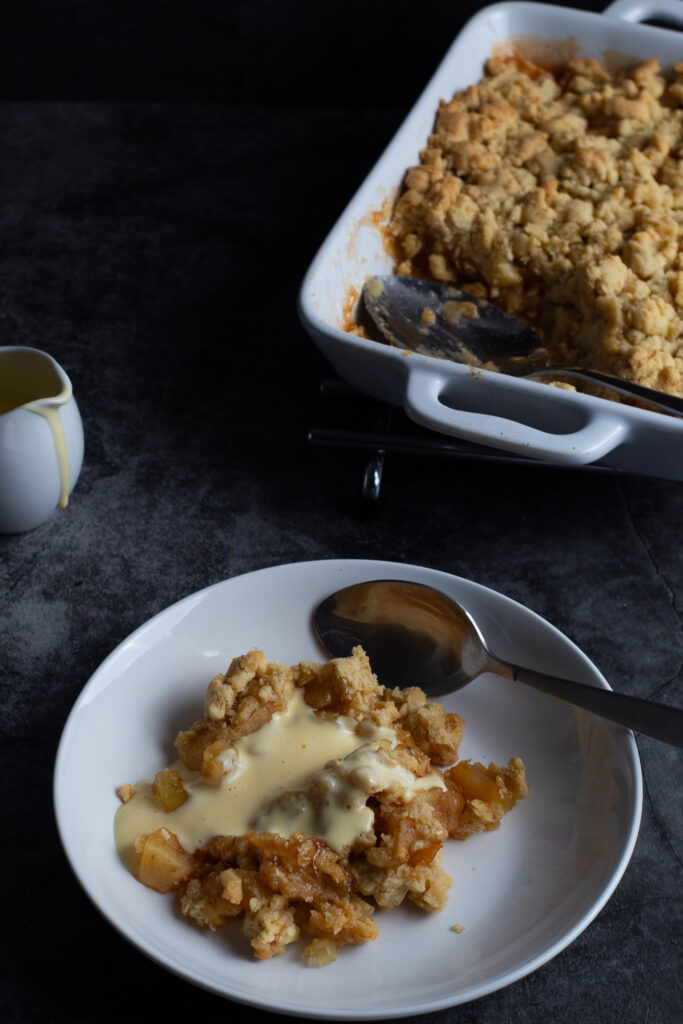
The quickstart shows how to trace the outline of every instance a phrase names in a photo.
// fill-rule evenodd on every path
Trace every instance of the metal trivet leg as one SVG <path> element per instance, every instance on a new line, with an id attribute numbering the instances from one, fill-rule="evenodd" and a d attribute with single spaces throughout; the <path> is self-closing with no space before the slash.
<path id="1" fill-rule="evenodd" d="M 361 495 L 364 502 L 378 502 L 381 492 L 381 487 L 386 455 L 386 450 L 383 446 L 370 454 L 364 471 L 361 489 Z M 389 405 L 378 404 L 373 420 L 372 429 L 380 435 L 386 435 L 391 433 L 392 409 Z"/>
<path id="2" fill-rule="evenodd" d="M 333 426 L 311 427 L 308 436 L 309 443 L 336 447 L 368 449 L 368 456 L 363 472 L 360 495 L 365 511 L 372 515 L 376 512 L 380 499 L 387 447 L 384 442 L 391 436 L 393 407 L 357 391 L 340 379 L 324 379 L 318 387 L 325 421 L 335 421 Z M 347 425 L 350 420 L 354 427 Z"/>
<path id="3" fill-rule="evenodd" d="M 385 462 L 385 451 L 381 449 L 369 457 L 364 471 L 361 492 L 363 500 L 368 501 L 378 501 L 381 491 L 382 476 Z"/>

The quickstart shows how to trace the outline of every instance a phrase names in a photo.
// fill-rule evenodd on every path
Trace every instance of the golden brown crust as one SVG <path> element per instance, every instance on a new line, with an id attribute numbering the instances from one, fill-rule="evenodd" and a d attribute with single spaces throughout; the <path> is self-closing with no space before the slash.
<path id="1" fill-rule="evenodd" d="M 301 932 L 339 945 L 361 943 L 375 938 L 378 930 L 372 919 L 373 908 L 352 891 L 352 880 L 347 860 L 319 840 L 296 835 L 288 839 L 268 833 L 252 833 L 239 837 L 217 837 L 209 842 L 199 856 L 198 876 L 188 883 L 181 895 L 181 911 L 212 930 L 243 912 L 243 931 L 250 941 L 256 957 L 262 960 L 283 951 L 286 945 L 297 940 Z M 306 959 L 311 963 L 323 957 L 323 946 L 317 945 L 309 949 Z"/>
<path id="2" fill-rule="evenodd" d="M 176 738 L 176 748 L 180 757 L 189 768 L 196 771 L 202 768 L 204 750 L 210 745 L 223 743 L 226 748 L 233 741 L 253 732 L 272 719 L 273 714 L 286 709 L 294 689 L 294 677 L 291 667 L 268 661 L 263 651 L 252 650 L 243 656 L 233 659 L 226 673 L 215 676 L 209 684 L 205 700 L 205 715 L 188 730 L 180 732 Z"/>
<path id="3" fill-rule="evenodd" d="M 528 321 L 542 332 L 555 364 L 577 364 L 611 373 L 675 395 L 683 395 L 683 69 L 677 64 L 673 79 L 666 82 L 655 59 L 644 62 L 630 71 L 612 77 L 596 60 L 570 60 L 559 77 L 511 56 L 491 59 L 482 80 L 442 104 L 419 166 L 409 169 L 389 229 L 399 252 L 397 271 L 449 282 Z"/>
<path id="4" fill-rule="evenodd" d="M 463 719 L 456 714 L 446 712 L 441 704 L 429 702 L 407 713 L 401 720 L 403 728 L 409 732 L 415 742 L 433 763 L 439 765 L 450 765 L 457 758 L 458 750 L 462 737 Z"/>

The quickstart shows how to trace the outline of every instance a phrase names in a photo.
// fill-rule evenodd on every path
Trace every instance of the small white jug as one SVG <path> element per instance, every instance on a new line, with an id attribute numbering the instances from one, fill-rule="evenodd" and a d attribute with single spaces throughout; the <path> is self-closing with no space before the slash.
<path id="1" fill-rule="evenodd" d="M 30 530 L 44 523 L 57 507 L 65 507 L 81 470 L 84 447 L 82 422 L 69 378 L 61 366 L 46 352 L 28 347 L 0 346 L 0 533 L 15 533 Z"/>

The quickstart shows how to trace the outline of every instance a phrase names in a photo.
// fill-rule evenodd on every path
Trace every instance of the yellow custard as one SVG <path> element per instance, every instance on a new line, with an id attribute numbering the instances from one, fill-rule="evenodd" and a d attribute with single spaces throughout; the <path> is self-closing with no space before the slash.
<path id="1" fill-rule="evenodd" d="M 151 781 L 135 785 L 136 796 L 119 807 L 115 821 L 116 842 L 122 860 L 134 872 L 136 863 L 135 839 L 164 826 L 175 834 L 185 850 L 193 852 L 214 835 L 242 835 L 252 830 L 274 832 L 287 837 L 296 832 L 323 839 L 337 851 L 351 845 L 358 836 L 373 827 L 373 813 L 365 804 L 370 793 L 392 789 L 408 798 L 418 789 L 445 787 L 441 778 L 435 771 L 420 779 L 396 763 L 379 745 L 382 740 L 395 747 L 397 739 L 394 729 L 358 723 L 351 718 L 322 718 L 305 703 L 301 690 L 296 690 L 286 711 L 274 714 L 272 720 L 253 733 L 237 741 L 225 754 L 231 764 L 218 787 L 177 761 L 172 767 L 180 773 L 189 798 L 173 812 L 163 812 L 153 798 Z"/>

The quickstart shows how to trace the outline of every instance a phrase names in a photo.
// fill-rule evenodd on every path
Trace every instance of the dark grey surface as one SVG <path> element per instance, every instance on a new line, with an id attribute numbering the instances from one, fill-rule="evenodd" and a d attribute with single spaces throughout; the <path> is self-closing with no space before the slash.
<path id="1" fill-rule="evenodd" d="M 318 94 L 310 104 L 228 103 L 3 102 L 0 106 L 1 342 L 45 347 L 64 365 L 73 380 L 86 428 L 86 462 L 70 506 L 33 533 L 0 539 L 0 681 L 2 686 L 3 914 L 11 932 L 2 967 L 1 1013 L 5 1022 L 137 1020 L 151 993 L 154 1018 L 207 1020 L 231 1011 L 230 1005 L 171 976 L 141 956 L 110 928 L 84 896 L 63 857 L 53 822 L 50 786 L 54 755 L 66 714 L 90 674 L 113 647 L 148 617 L 201 586 L 264 566 L 312 558 L 377 557 L 428 565 L 476 580 L 530 606 L 578 642 L 618 690 L 683 705 L 683 563 L 680 540 L 683 487 L 662 481 L 393 456 L 388 460 L 381 516 L 371 521 L 359 515 L 356 500 L 364 459 L 357 453 L 309 449 L 305 441 L 318 382 L 329 371 L 297 323 L 294 305 L 298 283 L 320 240 L 398 122 L 403 111 L 382 98 L 355 106 L 325 105 Z M 646 788 L 641 832 L 631 864 L 613 898 L 587 931 L 556 959 L 526 979 L 473 1004 L 423 1018 L 436 1022 L 609 1022 L 681 1024 L 681 752 L 641 739 Z M 256 1021 L 260 1013 L 240 1008 L 240 1018 Z"/>

